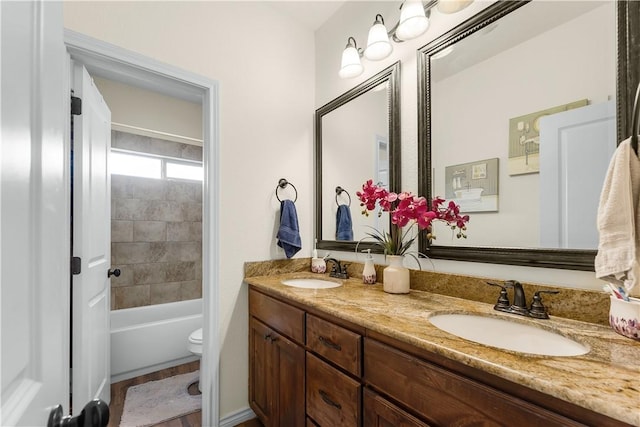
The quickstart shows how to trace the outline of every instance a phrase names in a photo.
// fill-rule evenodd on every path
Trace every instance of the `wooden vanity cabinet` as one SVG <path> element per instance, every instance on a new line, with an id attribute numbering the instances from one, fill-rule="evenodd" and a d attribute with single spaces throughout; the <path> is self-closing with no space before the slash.
<path id="1" fill-rule="evenodd" d="M 426 427 L 471 426 L 568 427 L 587 426 L 610 427 L 629 426 L 624 423 L 438 355 L 323 313 L 314 308 L 293 302 L 289 303 L 249 288 L 250 324 L 250 364 L 249 383 L 250 405 L 266 427 Z"/>

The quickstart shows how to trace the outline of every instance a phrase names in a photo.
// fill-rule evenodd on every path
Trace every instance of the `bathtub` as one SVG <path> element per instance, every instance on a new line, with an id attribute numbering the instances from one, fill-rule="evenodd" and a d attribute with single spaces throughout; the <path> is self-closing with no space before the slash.
<path id="1" fill-rule="evenodd" d="M 111 382 L 113 383 L 199 359 L 187 350 L 188 336 L 195 330 L 202 327 L 202 299 L 191 300 L 133 308 L 116 310 L 111 312 Z"/>

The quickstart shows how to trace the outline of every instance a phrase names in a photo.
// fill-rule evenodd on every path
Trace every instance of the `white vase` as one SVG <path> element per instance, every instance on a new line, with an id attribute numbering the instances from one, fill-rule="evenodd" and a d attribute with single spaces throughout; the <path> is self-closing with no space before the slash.
<path id="1" fill-rule="evenodd" d="M 404 256 L 390 255 L 387 258 L 390 264 L 383 269 L 383 290 L 388 293 L 397 294 L 404 294 L 409 293 L 410 287 L 410 278 L 409 269 L 403 266 Z"/>

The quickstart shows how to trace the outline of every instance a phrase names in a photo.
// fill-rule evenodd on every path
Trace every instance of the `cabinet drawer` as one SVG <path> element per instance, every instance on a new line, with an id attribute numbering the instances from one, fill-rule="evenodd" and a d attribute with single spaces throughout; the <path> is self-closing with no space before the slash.
<path id="1" fill-rule="evenodd" d="M 361 376 L 361 336 L 358 334 L 307 313 L 306 335 L 307 333 L 307 345 L 311 350 L 357 376 Z"/>
<path id="2" fill-rule="evenodd" d="M 304 311 L 253 290 L 249 290 L 249 309 L 251 315 L 261 320 L 268 325 L 282 334 L 300 343 L 304 343 L 304 325 L 305 315 Z"/>
<path id="3" fill-rule="evenodd" d="M 364 426 L 369 427 L 430 427 L 416 418 L 397 407 L 369 389 L 363 390 L 364 398 Z"/>
<path id="4" fill-rule="evenodd" d="M 365 381 L 423 416 L 435 425 L 450 426 L 455 425 L 528 426 L 563 427 L 583 425 L 537 406 L 433 365 L 381 343 L 365 338 L 364 349 L 364 373 Z"/>
<path id="5" fill-rule="evenodd" d="M 327 364 L 311 353 L 307 352 L 306 360 L 307 376 L 306 405 L 307 415 L 322 427 L 356 427 L 360 426 L 361 390 L 361 384 Z"/>

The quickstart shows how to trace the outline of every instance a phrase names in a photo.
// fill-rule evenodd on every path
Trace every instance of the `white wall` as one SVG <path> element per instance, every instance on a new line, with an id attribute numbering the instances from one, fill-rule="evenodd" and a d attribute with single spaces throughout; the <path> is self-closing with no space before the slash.
<path id="1" fill-rule="evenodd" d="M 316 33 L 316 109 L 365 80 L 394 62 L 401 60 L 401 126 L 402 190 L 417 192 L 417 53 L 418 49 L 483 9 L 494 2 L 476 0 L 470 6 L 458 13 L 451 15 L 443 15 L 433 8 L 430 28 L 422 37 L 399 44 L 394 44 L 394 50 L 391 56 L 379 62 L 374 62 L 363 59 L 365 71 L 361 76 L 353 79 L 340 79 L 337 74 L 340 64 L 341 53 L 349 36 L 355 37 L 359 46 L 365 44 L 368 30 L 376 13 L 382 13 L 389 27 L 394 25 L 399 15 L 397 9 L 399 2 L 348 2 L 324 25 Z M 422 269 L 504 279 L 514 279 L 552 285 L 581 288 L 600 289 L 602 283 L 595 279 L 594 272 L 586 272 L 480 263 L 460 262 L 434 259 L 422 262 Z M 333 255 L 339 258 L 352 260 L 357 257 L 351 252 L 337 253 L 333 250 Z M 381 257 L 376 256 L 377 263 L 383 261 Z"/>
<path id="2" fill-rule="evenodd" d="M 110 109 L 112 114 L 112 129 L 140 135 L 165 139 L 173 141 L 198 145 L 202 145 L 202 107 L 200 103 L 195 103 L 167 96 L 159 93 L 107 79 L 93 76 L 95 83 Z"/>
<path id="3" fill-rule="evenodd" d="M 313 166 L 313 92 L 314 82 L 313 33 L 280 15 L 266 3 L 256 2 L 65 2 L 65 24 L 68 28 L 218 81 L 220 85 L 220 236 L 213 236 L 220 240 L 220 312 L 222 347 L 220 374 L 220 413 L 222 417 L 247 407 L 248 401 L 248 322 L 246 286 L 242 286 L 244 261 L 284 258 L 284 252 L 274 244 L 279 207 L 274 192 L 280 177 L 288 178 L 298 189 L 297 205 L 303 248 L 297 256 L 309 256 L 312 246 Z"/>

